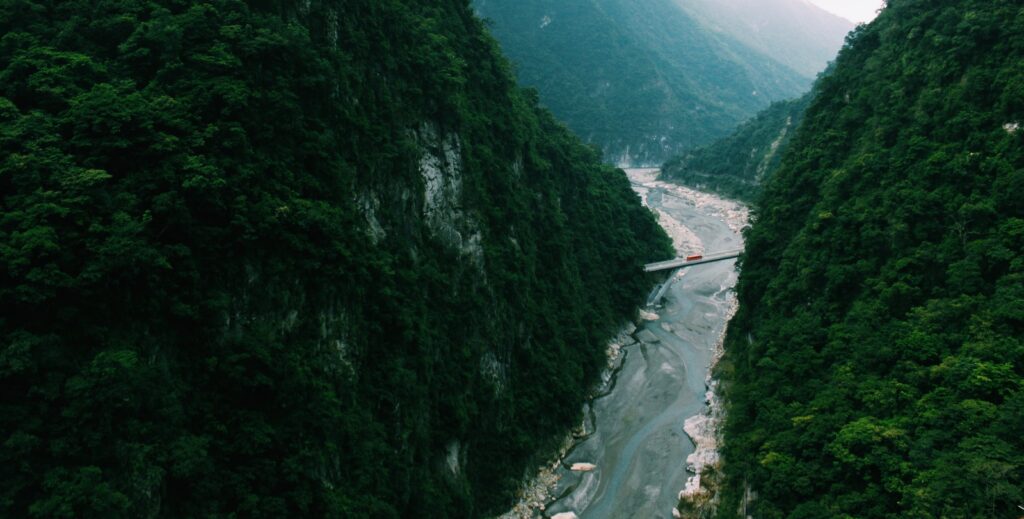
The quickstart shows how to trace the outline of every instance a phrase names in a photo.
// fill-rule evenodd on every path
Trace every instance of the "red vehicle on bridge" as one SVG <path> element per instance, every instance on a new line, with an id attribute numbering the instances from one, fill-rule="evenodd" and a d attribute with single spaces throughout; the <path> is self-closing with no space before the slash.
<path id="1" fill-rule="evenodd" d="M 703 255 L 692 255 L 686 257 L 686 261 L 694 261 L 703 259 Z"/>

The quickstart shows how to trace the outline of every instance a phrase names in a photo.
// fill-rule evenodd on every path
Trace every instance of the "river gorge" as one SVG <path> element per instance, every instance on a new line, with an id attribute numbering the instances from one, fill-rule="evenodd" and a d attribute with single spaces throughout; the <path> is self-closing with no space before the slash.
<path id="1" fill-rule="evenodd" d="M 709 371 L 720 354 L 722 337 L 736 306 L 733 290 L 737 277 L 734 259 L 684 269 L 674 278 L 659 305 L 640 311 L 638 322 L 627 325 L 609 347 L 609 367 L 592 401 L 585 405 L 583 422 L 568 438 L 559 461 L 544 468 L 521 493 L 519 505 L 502 518 L 547 517 L 593 519 L 634 517 L 671 519 L 681 491 L 689 485 L 692 492 L 697 482 L 691 469 L 716 458 L 714 420 L 707 404 L 715 402 Z M 657 213 L 661 225 L 672 238 L 678 256 L 713 253 L 742 248 L 742 229 L 749 218 L 745 206 L 704 193 L 657 180 L 658 169 L 627 169 L 629 179 L 645 204 Z"/>

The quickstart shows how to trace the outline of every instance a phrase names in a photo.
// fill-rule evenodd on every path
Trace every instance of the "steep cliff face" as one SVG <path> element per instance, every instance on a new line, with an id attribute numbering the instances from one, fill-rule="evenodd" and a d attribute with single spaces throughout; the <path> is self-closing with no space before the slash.
<path id="1" fill-rule="evenodd" d="M 2 425 L 0 515 L 45 517 L 350 516 L 476 517 L 506 501 L 529 459 L 570 422 L 602 362 L 604 339 L 645 292 L 638 265 L 669 253 L 667 240 L 625 180 L 518 89 L 495 45 L 463 1 L 375 0 L 356 1 L 60 2 L 17 0 L 0 6 L 0 296 L 0 421 Z"/>
<path id="2" fill-rule="evenodd" d="M 729 406 L 725 434 L 725 469 L 731 481 L 722 509 L 727 516 L 739 508 L 756 517 L 1019 517 L 1024 469 L 1024 227 L 1024 135 L 1017 129 L 1024 116 L 1024 13 L 1019 2 L 979 0 L 891 0 L 873 23 L 854 32 L 829 75 L 823 78 L 778 170 L 765 186 L 748 241 L 738 288 L 740 310 L 730 327 L 722 370 L 728 381 Z"/>

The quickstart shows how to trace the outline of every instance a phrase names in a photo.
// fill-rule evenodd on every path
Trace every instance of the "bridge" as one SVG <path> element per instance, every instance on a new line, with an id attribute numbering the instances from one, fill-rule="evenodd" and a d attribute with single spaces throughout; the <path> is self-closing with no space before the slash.
<path id="1" fill-rule="evenodd" d="M 648 298 L 647 306 L 652 307 L 660 303 L 661 300 L 675 279 L 677 272 L 682 269 L 704 264 L 737 258 L 742 252 L 742 250 L 727 251 L 711 254 L 704 256 L 691 256 L 660 262 L 653 263 L 645 265 L 644 272 L 656 272 L 668 270 L 673 270 L 665 282 L 655 287 Z"/>
<path id="2" fill-rule="evenodd" d="M 686 268 L 698 265 L 731 259 L 738 258 L 743 250 L 732 250 L 703 256 L 678 258 L 671 260 L 648 264 L 644 266 L 644 272 L 656 272 L 681 268 Z"/>

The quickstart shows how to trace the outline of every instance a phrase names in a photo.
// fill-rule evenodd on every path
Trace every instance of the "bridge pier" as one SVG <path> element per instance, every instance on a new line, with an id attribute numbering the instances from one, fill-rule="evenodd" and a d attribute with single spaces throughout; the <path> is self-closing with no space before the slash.
<path id="1" fill-rule="evenodd" d="M 673 284 L 678 274 L 682 270 L 682 266 L 671 271 L 666 281 L 655 287 L 648 299 L 646 305 L 648 307 L 652 307 L 658 305 L 671 285 Z"/>
<path id="2" fill-rule="evenodd" d="M 678 274 L 682 269 L 704 264 L 738 258 L 743 250 L 734 250 L 700 256 L 693 256 L 648 264 L 644 266 L 644 272 L 649 273 L 654 273 L 670 271 L 670 275 L 665 281 L 654 288 L 648 298 L 646 306 L 651 307 L 659 303 Z"/>

